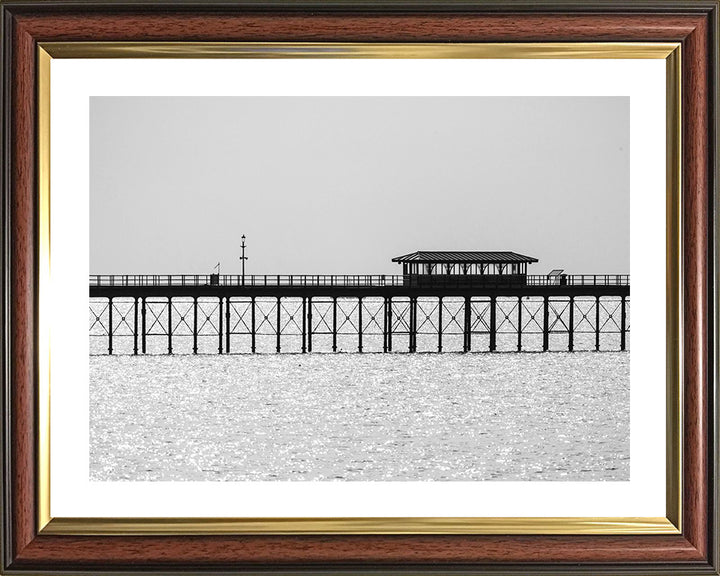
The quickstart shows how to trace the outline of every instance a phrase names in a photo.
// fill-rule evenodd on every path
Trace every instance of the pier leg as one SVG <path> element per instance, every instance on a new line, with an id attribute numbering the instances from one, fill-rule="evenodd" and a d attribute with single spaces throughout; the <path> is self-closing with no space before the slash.
<path id="1" fill-rule="evenodd" d="M 620 338 L 620 350 L 625 352 L 626 348 L 626 297 L 622 295 L 621 306 L 621 315 Z"/>
<path id="2" fill-rule="evenodd" d="M 600 297 L 596 295 L 595 309 L 596 313 L 595 324 L 595 350 L 598 351 L 600 350 Z"/>
<path id="3" fill-rule="evenodd" d="M 362 324 L 363 320 L 362 313 L 362 297 L 358 297 L 358 352 L 361 353 L 363 352 L 363 343 Z"/>
<path id="4" fill-rule="evenodd" d="M 443 297 L 441 296 L 438 300 L 438 353 L 442 353 L 443 345 L 442 339 L 443 333 Z"/>
<path id="5" fill-rule="evenodd" d="M 135 297 L 134 302 L 134 309 L 133 314 L 134 312 L 133 335 L 133 354 L 136 355 L 138 354 L 138 297 Z"/>
<path id="6" fill-rule="evenodd" d="M 465 297 L 464 312 L 464 341 L 463 352 L 469 352 L 471 349 L 471 301 L 470 297 Z"/>
<path id="7" fill-rule="evenodd" d="M 312 297 L 308 297 L 308 309 L 307 320 L 308 324 L 307 329 L 307 340 L 308 338 L 307 348 L 309 353 L 312 352 L 312 316 L 313 318 L 312 309 Z"/>
<path id="8" fill-rule="evenodd" d="M 408 351 L 412 353 L 412 338 L 413 316 L 413 299 L 411 296 L 409 299 L 409 303 L 408 334 Z"/>
<path id="9" fill-rule="evenodd" d="M 489 344 L 489 348 L 491 352 L 496 352 L 496 316 L 497 304 L 496 297 L 492 295 L 490 305 L 490 327 Z"/>
<path id="10" fill-rule="evenodd" d="M 197 354 L 198 346 L 198 304 L 197 297 L 193 297 L 193 354 Z"/>
<path id="11" fill-rule="evenodd" d="M 333 296 L 332 321 L 332 351 L 337 353 L 337 298 Z"/>
<path id="12" fill-rule="evenodd" d="M 219 323 L 218 334 L 219 338 L 218 353 L 221 354 L 223 353 L 223 298 L 219 296 Z"/>
<path id="13" fill-rule="evenodd" d="M 517 351 L 520 352 L 522 351 L 522 297 L 520 296 L 517 303 L 518 307 L 517 326 Z"/>
<path id="14" fill-rule="evenodd" d="M 112 355 L 113 351 L 113 299 L 111 296 L 108 300 L 109 302 L 108 306 L 109 314 L 108 339 L 108 354 Z"/>
<path id="15" fill-rule="evenodd" d="M 417 304 L 415 296 L 410 298 L 409 323 L 409 352 L 415 352 L 415 338 L 416 324 Z"/>
<path id="16" fill-rule="evenodd" d="M 388 327 L 387 348 L 388 352 L 392 352 L 393 323 L 392 306 L 392 297 L 388 297 Z"/>
<path id="17" fill-rule="evenodd" d="M 255 298 L 254 295 L 251 299 L 251 353 L 256 353 L 256 305 Z"/>
<path id="18" fill-rule="evenodd" d="M 549 300 L 548 296 L 544 296 L 543 301 L 543 351 L 548 351 L 549 347 Z"/>
<path id="19" fill-rule="evenodd" d="M 141 301 L 141 349 L 143 354 L 147 353 L 146 352 L 146 298 L 142 296 Z"/>
<path id="20" fill-rule="evenodd" d="M 386 353 L 388 352 L 388 302 L 387 297 L 384 297 L 383 308 L 383 315 L 384 313 L 383 322 L 383 352 Z"/>
<path id="21" fill-rule="evenodd" d="M 414 300 L 413 328 L 413 352 L 417 352 L 417 342 L 418 320 L 418 306 L 417 297 L 415 297 Z"/>
<path id="22" fill-rule="evenodd" d="M 574 350 L 574 297 L 570 295 L 569 310 L 568 337 L 568 351 L 571 352 Z"/>
<path id="23" fill-rule="evenodd" d="M 172 356 L 172 301 L 171 297 L 168 297 L 168 304 L 167 302 L 168 310 L 168 354 Z"/>
<path id="24" fill-rule="evenodd" d="M 306 342 L 307 334 L 306 336 L 307 328 L 306 324 L 307 318 L 307 300 L 304 296 L 302 299 L 302 333 L 301 352 L 305 354 L 307 350 L 306 347 Z"/>
<path id="25" fill-rule="evenodd" d="M 276 327 L 276 352 L 280 354 L 281 348 L 281 297 L 277 297 L 277 305 L 276 310 L 277 308 Z"/>
<path id="26" fill-rule="evenodd" d="M 226 324 L 226 341 L 225 352 L 230 354 L 230 347 L 231 325 L 230 319 L 231 315 L 231 302 L 230 297 L 226 297 L 226 308 L 225 312 Z"/>

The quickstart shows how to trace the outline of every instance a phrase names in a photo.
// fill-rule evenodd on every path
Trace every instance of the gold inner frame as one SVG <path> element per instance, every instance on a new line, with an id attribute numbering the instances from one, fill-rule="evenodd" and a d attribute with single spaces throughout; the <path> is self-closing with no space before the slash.
<path id="1" fill-rule="evenodd" d="M 39 44 L 37 58 L 38 80 L 37 104 L 38 122 L 38 202 L 39 351 L 37 464 L 38 468 L 38 531 L 44 534 L 109 535 L 188 534 L 548 534 L 679 534 L 682 528 L 682 391 L 681 372 L 682 356 L 680 290 L 681 254 L 681 47 L 679 43 L 562 43 L 484 44 L 270 43 L 186 43 L 60 42 Z M 666 291 L 666 392 L 666 517 L 548 517 L 298 518 L 54 518 L 50 514 L 50 329 L 48 323 L 50 260 L 50 72 L 52 58 L 410 58 L 582 59 L 666 59 Z"/>

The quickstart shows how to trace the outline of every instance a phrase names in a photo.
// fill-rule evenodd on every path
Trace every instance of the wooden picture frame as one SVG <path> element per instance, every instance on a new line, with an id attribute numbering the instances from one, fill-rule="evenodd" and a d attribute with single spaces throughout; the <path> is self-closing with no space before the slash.
<path id="1" fill-rule="evenodd" d="M 2 570 L 8 574 L 121 571 L 286 573 L 290 572 L 565 573 L 718 573 L 717 500 L 717 148 L 718 1 L 679 0 L 625 3 L 544 1 L 528 4 L 517 2 L 283 2 L 38 0 L 2 2 L 2 136 L 3 302 L 2 313 L 3 441 Z M 682 129 L 678 166 L 669 161 L 668 181 L 677 178 L 681 201 L 676 217 L 680 223 L 681 249 L 669 259 L 679 263 L 679 311 L 670 307 L 671 316 L 682 319 L 667 367 L 682 381 L 682 397 L 668 400 L 677 410 L 681 435 L 668 437 L 669 462 L 683 465 L 669 479 L 668 520 L 677 530 L 597 532 L 571 528 L 527 531 L 509 524 L 464 532 L 400 526 L 385 532 L 311 527 L 284 530 L 265 524 L 260 530 L 208 529 L 189 522 L 98 524 L 91 530 L 49 522 L 44 459 L 48 439 L 43 412 L 47 407 L 41 393 L 43 362 L 39 312 L 44 243 L 40 190 L 48 183 L 44 155 L 47 115 L 40 90 L 46 45 L 71 53 L 87 43 L 137 43 L 352 43 L 356 44 L 475 43 L 663 43 L 680 45 L 680 76 L 679 122 Z"/>

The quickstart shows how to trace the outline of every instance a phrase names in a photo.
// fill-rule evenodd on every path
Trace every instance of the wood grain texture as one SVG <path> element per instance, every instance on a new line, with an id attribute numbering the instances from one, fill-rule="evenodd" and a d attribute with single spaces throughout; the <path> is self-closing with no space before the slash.
<path id="1" fill-rule="evenodd" d="M 684 108 L 683 149 L 683 219 L 684 267 L 683 288 L 685 321 L 683 338 L 685 350 L 683 358 L 684 382 L 686 389 L 685 403 L 684 458 L 684 508 L 685 536 L 704 556 L 708 550 L 708 468 L 707 439 L 710 429 L 708 419 L 708 355 L 707 340 L 709 323 L 707 262 L 708 252 L 708 202 L 711 192 L 708 179 L 710 166 L 708 128 L 711 115 L 708 98 L 708 65 L 708 26 L 703 20 L 686 40 L 684 46 L 687 56 L 683 60 L 683 104 Z"/>
<path id="2" fill-rule="evenodd" d="M 623 14 L 589 15 L 534 14 L 446 15 L 333 15 L 293 14 L 285 16 L 274 14 L 238 14 L 230 13 L 163 15 L 122 13 L 118 14 L 64 15 L 57 16 L 35 15 L 22 15 L 17 18 L 18 25 L 39 41 L 127 40 L 202 41 L 343 41 L 409 42 L 430 41 L 476 42 L 530 41 L 681 41 L 698 26 L 702 18 L 696 15 L 644 15 L 640 17 Z"/>
<path id="3" fill-rule="evenodd" d="M 708 242 L 710 193 L 714 178 L 710 143 L 712 58 L 718 57 L 710 44 L 710 15 L 698 13 L 516 14 L 323 14 L 302 13 L 274 14 L 226 10 L 208 13 L 161 11 L 115 11 L 51 14 L 34 7 L 13 14 L 12 167 L 12 387 L 12 566 L 16 569 L 45 571 L 78 568 L 147 567 L 208 569 L 328 567 L 467 568 L 511 563 L 523 566 L 560 563 L 557 572 L 582 566 L 599 571 L 598 565 L 657 568 L 665 563 L 685 572 L 709 573 L 708 542 L 714 533 L 708 517 L 710 507 L 708 434 L 712 430 L 708 405 L 710 367 L 708 360 Z M 683 41 L 684 164 L 683 219 L 684 243 L 684 307 L 685 463 L 684 534 L 680 536 L 402 536 L 84 537 L 36 536 L 34 486 L 35 284 L 34 120 L 35 90 L 35 42 L 55 40 L 276 41 L 588 41 Z"/>
<path id="4" fill-rule="evenodd" d="M 11 168 L 12 191 L 11 196 L 11 269 L 10 286 L 12 296 L 11 321 L 12 354 L 11 363 L 12 394 L 11 453 L 14 475 L 11 479 L 13 495 L 12 511 L 13 547 L 16 556 L 35 536 L 35 407 L 34 403 L 35 361 L 35 212 L 35 171 L 34 43 L 31 35 L 16 30 L 13 39 L 13 49 L 16 63 L 12 87 L 14 128 L 12 138 L 13 164 Z"/>
<path id="5" fill-rule="evenodd" d="M 58 565 L 71 559 L 73 564 L 86 567 L 118 565 L 129 559 L 145 564 L 223 566 L 231 564 L 325 564 L 334 563 L 426 565 L 430 564 L 526 563 L 531 562 L 546 563 L 569 562 L 579 563 L 624 562 L 698 562 L 703 556 L 681 536 L 601 537 L 555 536 L 306 536 L 280 537 L 255 536 L 233 537 L 117 537 L 105 538 L 56 536 L 40 538 L 23 552 L 20 565 Z"/>

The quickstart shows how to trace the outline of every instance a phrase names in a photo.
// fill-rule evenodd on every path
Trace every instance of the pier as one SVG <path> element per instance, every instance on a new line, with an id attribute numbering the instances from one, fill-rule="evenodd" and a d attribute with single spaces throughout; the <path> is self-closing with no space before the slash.
<path id="1" fill-rule="evenodd" d="M 527 275 L 527 265 L 537 260 L 510 252 L 421 252 L 393 259 L 403 265 L 403 275 L 135 275 L 91 276 L 89 280 L 91 353 L 114 354 L 300 352 L 427 352 L 625 350 L 629 348 L 629 303 L 630 283 L 628 275 L 567 275 L 558 270 L 546 275 Z"/>

